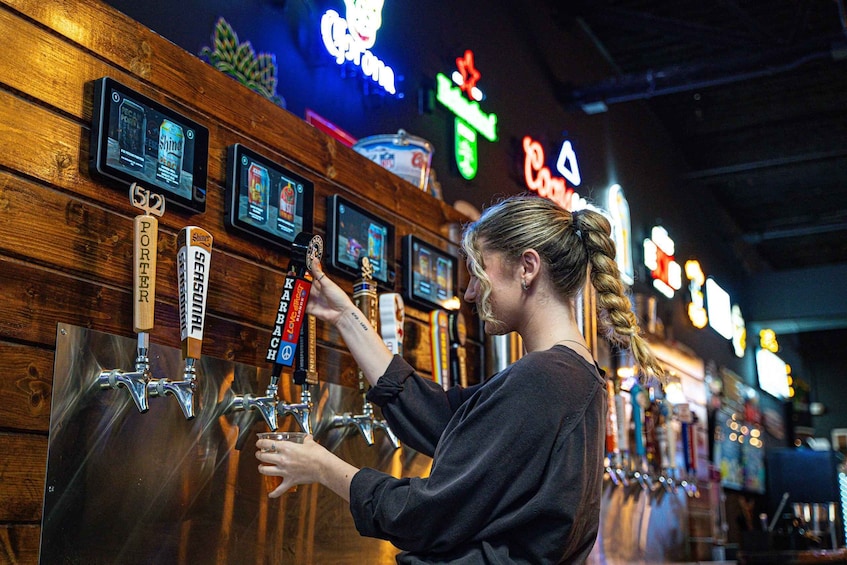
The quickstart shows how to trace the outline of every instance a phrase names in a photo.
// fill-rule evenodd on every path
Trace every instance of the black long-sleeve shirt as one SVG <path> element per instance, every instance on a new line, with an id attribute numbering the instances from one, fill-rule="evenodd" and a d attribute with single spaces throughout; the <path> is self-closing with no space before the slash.
<path id="1" fill-rule="evenodd" d="M 421 377 L 398 355 L 369 394 L 371 401 L 380 406 L 393 431 L 406 444 L 434 458 L 429 478 L 398 478 L 370 469 L 362 469 L 352 478 L 349 505 L 357 528 L 362 535 L 386 539 L 405 552 L 397 555 L 397 563 L 579 563 L 586 559 L 596 539 L 599 524 L 606 401 L 604 381 L 595 367 L 562 345 L 527 355 L 485 383 L 466 389 L 452 389 L 445 393 L 437 383 Z"/>

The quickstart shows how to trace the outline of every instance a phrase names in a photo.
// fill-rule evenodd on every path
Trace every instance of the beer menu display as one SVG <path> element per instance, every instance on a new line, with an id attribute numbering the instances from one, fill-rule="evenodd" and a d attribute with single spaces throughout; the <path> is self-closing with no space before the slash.
<path id="1" fill-rule="evenodd" d="M 168 201 L 195 212 L 205 212 L 208 141 L 208 130 L 203 126 L 105 76 L 94 83 L 93 123 L 91 134 L 91 171 L 106 180 L 128 185 L 135 182 L 152 191 L 162 193 Z"/>
<path id="2" fill-rule="evenodd" d="M 312 230 L 313 196 L 314 190 L 313 183 L 238 143 L 228 148 L 226 194 L 226 222 L 229 227 L 252 234 L 272 243 L 289 246 L 299 232 Z"/>
<path id="3" fill-rule="evenodd" d="M 328 198 L 328 222 L 330 261 L 333 267 L 355 276 L 359 273 L 358 259 L 367 255 L 373 268 L 373 278 L 380 283 L 387 284 L 393 282 L 391 267 L 393 260 L 394 230 L 392 225 L 337 195 Z"/>
<path id="4" fill-rule="evenodd" d="M 453 300 L 457 286 L 457 259 L 414 236 L 410 235 L 404 238 L 403 250 L 404 254 L 404 297 L 412 302 L 435 308 L 449 308 Z"/>

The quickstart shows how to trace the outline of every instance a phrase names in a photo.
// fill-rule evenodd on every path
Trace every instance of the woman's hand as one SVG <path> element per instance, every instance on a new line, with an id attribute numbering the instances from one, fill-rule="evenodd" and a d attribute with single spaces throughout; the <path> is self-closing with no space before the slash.
<path id="1" fill-rule="evenodd" d="M 307 313 L 315 316 L 319 319 L 335 325 L 346 311 L 355 306 L 349 296 L 333 281 L 324 272 L 320 263 L 314 262 L 311 271 L 313 278 L 312 287 L 306 309 Z"/>
<path id="2" fill-rule="evenodd" d="M 260 474 L 282 477 L 282 483 L 268 494 L 270 498 L 277 498 L 295 485 L 306 484 L 320 482 L 320 452 L 328 453 L 325 449 L 314 441 L 312 435 L 307 435 L 302 444 L 289 441 L 278 441 L 267 439 L 261 439 L 257 441 L 256 445 L 259 450 L 256 454 L 256 458 L 261 462 L 258 469 Z"/>
<path id="3" fill-rule="evenodd" d="M 260 474 L 274 476 L 281 476 L 283 480 L 279 486 L 269 493 L 269 498 L 277 498 L 295 485 L 315 483 L 320 483 L 348 501 L 351 481 L 358 469 L 342 460 L 314 441 L 312 435 L 307 435 L 302 444 L 288 441 L 278 441 L 261 439 L 256 442 L 257 449 L 256 457 L 261 463 L 258 468 Z"/>

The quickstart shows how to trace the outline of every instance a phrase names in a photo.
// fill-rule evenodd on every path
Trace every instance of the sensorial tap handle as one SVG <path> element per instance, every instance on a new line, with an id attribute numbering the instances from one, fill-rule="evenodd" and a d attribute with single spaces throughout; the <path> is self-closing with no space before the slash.
<path id="1" fill-rule="evenodd" d="M 179 295 L 180 329 L 183 357 L 187 359 L 200 359 L 201 353 L 210 270 L 211 254 L 213 238 L 206 230 L 195 226 L 187 226 L 179 232 L 177 240 L 177 268 Z"/>
<path id="2" fill-rule="evenodd" d="M 134 308 L 133 312 L 134 328 L 135 333 L 152 331 L 154 324 L 156 273 L 158 229 L 158 220 L 154 215 L 137 215 L 134 220 L 134 232 L 133 297 Z"/>

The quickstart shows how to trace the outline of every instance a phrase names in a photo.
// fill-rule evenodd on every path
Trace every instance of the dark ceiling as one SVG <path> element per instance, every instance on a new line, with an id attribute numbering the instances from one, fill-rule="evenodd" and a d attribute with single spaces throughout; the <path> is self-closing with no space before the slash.
<path id="1" fill-rule="evenodd" d="M 645 102 L 667 129 L 690 169 L 679 181 L 684 190 L 706 195 L 718 234 L 733 249 L 748 275 L 847 264 L 847 21 L 843 0 L 781 0 L 759 1 L 723 0 L 589 0 L 561 2 L 551 2 L 557 25 L 571 33 L 577 28 L 590 36 L 609 61 L 615 73 L 596 83 L 561 85 L 561 103 L 590 112 L 637 100 Z M 836 337 L 827 332 L 828 341 L 847 343 L 847 330 L 836 329 Z M 813 348 L 822 336 L 810 335 L 803 340 Z M 845 287 L 843 281 L 836 281 L 832 291 Z"/>

